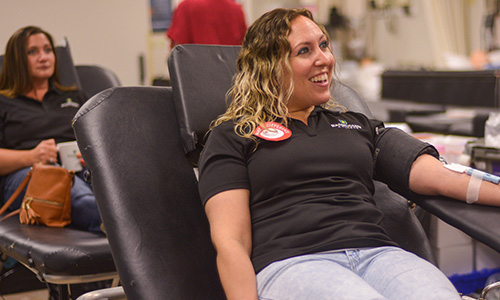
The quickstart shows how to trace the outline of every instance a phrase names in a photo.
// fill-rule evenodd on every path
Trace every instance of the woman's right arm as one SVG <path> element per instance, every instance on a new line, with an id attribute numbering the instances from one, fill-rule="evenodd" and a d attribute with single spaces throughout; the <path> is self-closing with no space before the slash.
<path id="1" fill-rule="evenodd" d="M 228 300 L 237 299 L 249 299 L 258 300 L 255 273 L 250 257 L 252 246 L 252 240 L 251 223 L 249 205 L 249 191 L 245 189 L 236 189 L 221 192 L 212 197 L 206 202 L 205 209 L 210 225 L 212 240 L 217 252 L 217 264 L 220 278 Z"/>
<path id="2" fill-rule="evenodd" d="M 30 150 L 13 150 L 0 148 L 0 175 L 6 175 L 26 167 L 30 167 L 37 162 L 48 163 L 57 161 L 57 147 L 54 139 L 49 139 L 41 142 L 34 148 Z"/>

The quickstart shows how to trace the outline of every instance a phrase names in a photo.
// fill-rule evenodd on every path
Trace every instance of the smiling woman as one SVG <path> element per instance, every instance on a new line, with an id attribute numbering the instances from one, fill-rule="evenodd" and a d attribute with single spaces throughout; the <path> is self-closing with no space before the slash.
<path id="1" fill-rule="evenodd" d="M 385 214 L 374 203 L 374 179 L 382 181 L 395 190 L 411 191 L 422 194 L 438 194 L 465 201 L 470 177 L 449 170 L 437 159 L 439 155 L 433 146 L 422 142 L 395 128 L 385 129 L 381 122 L 352 111 L 325 109 L 331 99 L 330 91 L 335 60 L 329 45 L 330 40 L 323 27 L 315 22 L 310 11 L 303 9 L 275 9 L 263 15 L 249 27 L 237 60 L 237 74 L 229 94 L 232 100 L 226 112 L 216 120 L 209 134 L 199 160 L 199 189 L 210 225 L 212 239 L 216 249 L 219 275 L 228 299 L 435 299 L 460 299 L 458 292 L 442 272 L 432 264 L 401 248 L 388 234 L 381 224 Z M 478 203 L 500 206 L 500 187 L 484 181 L 474 200 Z"/>

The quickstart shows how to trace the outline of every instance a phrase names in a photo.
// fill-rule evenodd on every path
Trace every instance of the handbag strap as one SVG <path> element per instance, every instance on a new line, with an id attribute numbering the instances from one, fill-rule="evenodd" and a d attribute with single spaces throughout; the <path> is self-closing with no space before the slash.
<path id="1" fill-rule="evenodd" d="M 32 170 L 30 170 L 24 179 L 9 199 L 0 209 L 0 215 L 4 213 L 10 206 L 20 194 L 24 188 L 25 188 L 28 183 L 30 179 L 32 174 Z M 1 221 L 9 217 L 15 213 L 13 212 L 14 213 L 10 213 L 6 216 L 0 220 Z"/>

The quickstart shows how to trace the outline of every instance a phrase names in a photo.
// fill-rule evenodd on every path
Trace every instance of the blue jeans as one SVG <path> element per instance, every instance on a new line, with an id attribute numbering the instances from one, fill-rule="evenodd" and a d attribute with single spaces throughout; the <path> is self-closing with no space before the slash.
<path id="1" fill-rule="evenodd" d="M 438 300 L 461 299 L 458 292 L 444 274 L 432 264 L 411 253 L 396 247 L 377 247 L 328 252 L 299 256 L 272 263 L 257 274 L 257 282 L 259 299 L 263 300 L 310 299 L 318 300 L 331 299 L 351 299 L 355 300 L 382 299 L 434 299 Z"/>
<path id="2" fill-rule="evenodd" d="M 103 233 L 100 228 L 101 220 L 98 210 L 94 194 L 90 186 L 79 177 L 75 175 L 75 181 L 71 191 L 72 213 L 71 211 L 72 222 L 70 226 L 76 228 L 84 230 Z M 7 201 L 17 188 L 30 170 L 30 168 L 25 168 L 9 174 L 6 178 L 4 188 L 4 201 Z M 14 211 L 20 207 L 25 193 L 26 187 L 25 189 L 9 208 Z"/>

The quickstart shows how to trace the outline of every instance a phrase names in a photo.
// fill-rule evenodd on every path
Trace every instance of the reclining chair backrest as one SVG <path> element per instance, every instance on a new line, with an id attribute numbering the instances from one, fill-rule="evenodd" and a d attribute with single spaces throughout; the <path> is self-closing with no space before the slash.
<path id="1" fill-rule="evenodd" d="M 236 72 L 236 60 L 241 46 L 221 46 L 191 45 L 180 45 L 174 48 L 168 61 L 169 69 L 180 130 L 181 137 L 186 153 L 194 156 L 195 164 L 197 155 L 201 149 L 200 144 L 212 121 L 226 110 L 226 93 L 231 85 L 231 79 Z"/>
<path id="2" fill-rule="evenodd" d="M 123 287 L 128 299 L 225 299 L 216 269 L 215 254 L 210 237 L 208 223 L 202 207 L 191 165 L 187 162 L 180 138 L 170 87 L 119 87 L 105 90 L 88 100 L 75 117 L 73 125 L 82 154 L 90 170 L 95 195 Z"/>
<path id="3" fill-rule="evenodd" d="M 77 73 L 72 57 L 70 48 L 69 43 L 66 38 L 63 46 L 56 47 L 57 56 L 58 62 L 58 72 L 61 84 L 65 86 L 69 86 L 76 85 L 78 89 L 83 90 L 82 86 Z"/>
<path id="4" fill-rule="evenodd" d="M 196 164 L 202 141 L 211 121 L 224 112 L 226 105 L 225 95 L 231 85 L 232 79 L 236 71 L 236 60 L 240 46 L 186 45 L 179 45 L 173 49 L 168 62 L 174 99 L 180 130 L 181 139 L 186 152 Z M 409 210 L 407 200 L 393 192 L 384 184 L 376 182 L 376 192 L 375 199 L 379 208 L 383 210 L 386 216 L 384 226 L 390 236 L 404 248 L 434 263 L 435 259 L 424 230 L 413 212 Z M 363 113 L 370 118 L 371 114 L 366 104 L 354 90 L 339 82 L 335 82 L 333 94 L 334 99 L 349 110 Z"/>
<path id="5" fill-rule="evenodd" d="M 111 87 L 116 87 L 121 86 L 120 80 L 114 72 L 104 67 L 95 65 L 76 65 L 76 71 L 82 87 L 82 89 L 88 98 L 92 97 L 99 92 Z"/>

